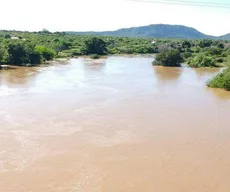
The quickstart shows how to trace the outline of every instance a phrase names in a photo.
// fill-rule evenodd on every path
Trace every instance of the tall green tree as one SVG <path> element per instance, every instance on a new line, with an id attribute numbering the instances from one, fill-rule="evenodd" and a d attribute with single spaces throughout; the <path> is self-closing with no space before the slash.
<path id="1" fill-rule="evenodd" d="M 179 51 L 180 50 L 174 49 L 168 49 L 170 50 L 166 50 L 158 54 L 155 59 L 153 63 L 153 65 L 166 66 L 172 67 L 176 67 L 181 66 L 181 61 L 182 63 L 183 59 Z"/>
<path id="2" fill-rule="evenodd" d="M 20 64 L 24 63 L 26 57 L 26 53 L 25 46 L 23 44 L 19 43 L 11 43 L 10 45 L 9 43 L 8 50 L 9 55 L 8 59 L 8 63 L 10 64 L 17 65 L 22 65 Z"/>
<path id="3" fill-rule="evenodd" d="M 42 58 L 40 53 L 35 50 L 33 45 L 29 45 L 22 43 L 10 43 L 8 47 L 8 63 L 11 64 L 16 65 L 31 64 L 39 64 L 42 62 Z"/>
<path id="4" fill-rule="evenodd" d="M 102 55 L 106 54 L 107 50 L 107 44 L 103 39 L 96 37 L 92 37 L 94 38 L 90 38 L 90 39 L 85 41 L 85 54 L 95 54 Z"/>

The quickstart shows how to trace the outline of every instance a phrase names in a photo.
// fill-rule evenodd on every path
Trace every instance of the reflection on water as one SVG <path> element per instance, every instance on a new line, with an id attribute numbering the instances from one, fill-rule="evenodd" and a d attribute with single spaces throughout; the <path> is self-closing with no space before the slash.
<path id="1" fill-rule="evenodd" d="M 0 71 L 0 181 L 1 191 L 13 192 L 17 191 L 24 192 L 47 192 L 67 191 L 74 192 L 107 192 L 128 191 L 137 192 L 141 191 L 188 192 L 230 192 L 230 131 L 229 127 L 230 101 L 230 93 L 223 90 L 207 88 L 204 83 L 221 69 L 166 68 L 151 66 L 152 57 L 123 57 L 119 56 L 93 60 L 85 58 L 73 59 L 67 64 L 53 65 L 49 67 L 33 68 L 21 68 L 16 70 Z"/>
<path id="2" fill-rule="evenodd" d="M 219 68 L 198 68 L 196 69 L 195 67 L 194 71 L 198 79 L 203 79 L 201 78 L 206 77 L 210 78 L 208 77 L 213 76 L 220 72 L 222 70 Z"/>
<path id="3" fill-rule="evenodd" d="M 183 72 L 183 68 L 179 67 L 168 67 L 154 66 L 154 71 L 157 78 L 159 80 L 166 83 L 170 83 L 167 81 L 177 81 L 180 77 L 181 73 Z"/>
<path id="4" fill-rule="evenodd" d="M 0 73 L 1 73 L 0 78 L 0 86 L 7 86 L 12 87 L 10 86 L 15 86 L 18 84 L 27 86 L 27 83 L 31 84 L 31 81 L 33 81 L 33 77 L 39 72 L 39 70 L 35 68 L 21 67 L 22 68 L 15 67 L 15 69 L 6 70 L 2 70 Z"/>
<path id="5" fill-rule="evenodd" d="M 217 89 L 207 88 L 206 87 L 207 91 L 211 92 L 213 96 L 215 96 L 219 99 L 221 99 L 225 101 L 228 100 L 230 101 L 230 93 L 229 93 L 222 89 Z"/>
<path id="6" fill-rule="evenodd" d="M 103 72 L 106 66 L 106 59 L 99 59 L 95 60 L 89 59 L 85 59 L 84 62 L 84 70 L 88 71 L 92 70 L 90 71 L 94 71 Z"/>

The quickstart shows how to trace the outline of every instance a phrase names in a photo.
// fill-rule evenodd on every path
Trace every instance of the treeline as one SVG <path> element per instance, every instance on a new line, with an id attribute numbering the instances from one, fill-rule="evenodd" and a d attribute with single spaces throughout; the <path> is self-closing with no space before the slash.
<path id="1" fill-rule="evenodd" d="M 36 45 L 38 46 L 28 43 L 24 43 L 13 42 L 15 43 L 10 43 L 6 45 L 0 45 L 0 63 L 5 63 L 15 65 L 34 65 L 43 63 L 45 61 L 51 60 L 55 57 L 55 52 L 53 50 L 41 45 Z"/>
<path id="2" fill-rule="evenodd" d="M 129 38 L 111 37 L 97 37 L 78 35 L 74 35 L 63 33 L 51 33 L 45 30 L 40 32 L 29 32 L 7 31 L 0 31 L 0 63 L 5 63 L 15 65 L 36 64 L 40 64 L 48 60 L 52 60 L 54 58 L 58 58 L 75 57 L 83 55 L 90 55 L 94 54 L 98 55 L 119 54 L 135 54 L 158 53 L 157 46 L 158 45 L 152 44 L 152 39 Z"/>
<path id="3" fill-rule="evenodd" d="M 226 65 L 229 62 L 230 58 L 229 59 L 230 53 L 230 43 L 227 41 L 199 40 L 193 41 L 184 40 L 184 41 L 172 43 L 173 42 L 164 44 L 161 50 L 159 50 L 160 54 L 156 57 L 156 61 L 155 64 L 158 64 L 167 66 L 167 63 L 162 62 L 164 63 L 158 62 L 161 60 L 167 58 L 170 60 L 170 58 L 176 57 L 178 58 L 176 62 L 170 62 L 170 66 L 174 66 L 172 65 L 178 66 L 178 62 L 187 64 L 191 67 L 217 67 Z"/>
<path id="4" fill-rule="evenodd" d="M 44 30 L 39 32 L 30 32 L 8 31 L 0 31 L 0 62 L 17 65 L 21 65 L 26 63 L 35 64 L 39 64 L 48 60 L 52 60 L 54 58 L 61 58 L 95 54 L 99 55 L 118 54 L 146 54 L 161 53 L 171 49 L 174 49 L 178 51 L 183 59 L 183 62 L 188 64 L 192 67 L 213 66 L 223 65 L 228 61 L 228 57 L 230 54 L 230 42 L 226 41 L 204 40 L 159 39 L 147 38 L 137 38 L 115 37 L 97 37 L 82 35 L 78 35 L 68 34 L 61 32 L 52 33 L 47 30 Z"/>

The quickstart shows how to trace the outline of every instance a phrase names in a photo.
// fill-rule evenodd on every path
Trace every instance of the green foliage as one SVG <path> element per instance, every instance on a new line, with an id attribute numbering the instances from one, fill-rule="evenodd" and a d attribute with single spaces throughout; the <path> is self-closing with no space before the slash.
<path id="1" fill-rule="evenodd" d="M 39 45 L 35 47 L 35 51 L 41 55 L 44 59 L 45 60 L 47 60 L 48 61 L 53 59 L 55 55 L 55 51 L 44 46 L 40 45 Z"/>
<path id="2" fill-rule="evenodd" d="M 30 64 L 30 65 L 32 64 L 34 65 L 42 63 L 42 55 L 38 52 L 36 50 L 35 51 L 33 47 L 27 47 L 25 60 L 24 61 L 27 65 Z"/>
<path id="3" fill-rule="evenodd" d="M 184 59 L 188 59 L 188 58 L 192 57 L 192 53 L 190 52 L 184 52 L 186 53 L 182 53 L 181 55 Z"/>
<path id="4" fill-rule="evenodd" d="M 98 59 L 102 56 L 95 54 L 93 55 L 91 55 L 90 58 L 93 59 Z"/>
<path id="5" fill-rule="evenodd" d="M 7 50 L 5 46 L 4 45 L 0 45 L 0 64 L 1 64 L 5 62 L 6 62 L 7 56 Z"/>
<path id="6" fill-rule="evenodd" d="M 226 91 L 230 91 L 230 68 L 226 69 L 224 71 L 220 73 L 212 79 L 207 83 L 208 87 L 215 88 L 222 88 L 228 90 Z"/>
<path id="7" fill-rule="evenodd" d="M 25 61 L 26 53 L 25 46 L 24 48 L 23 44 L 19 43 L 13 43 L 15 44 L 11 43 L 13 44 L 9 44 L 8 48 L 8 52 L 9 56 L 8 59 L 8 63 L 15 65 L 22 65 Z"/>
<path id="8" fill-rule="evenodd" d="M 213 47 L 208 47 L 204 48 L 205 53 L 208 55 L 212 56 L 217 55 L 221 55 L 223 51 L 224 50 L 218 47 L 215 47 L 211 46 Z"/>
<path id="9" fill-rule="evenodd" d="M 186 40 L 182 42 L 182 47 L 185 48 L 191 48 L 191 43 L 187 40 Z"/>
<path id="10" fill-rule="evenodd" d="M 52 33 L 46 30 L 38 32 L 3 31 L 0 31 L 0 62 L 2 63 L 20 65 L 27 63 L 34 63 L 38 64 L 44 61 L 56 58 L 76 57 L 82 55 L 89 55 L 96 54 L 100 55 L 109 54 L 150 54 L 162 52 L 172 49 L 178 50 L 186 63 L 190 63 L 194 59 L 202 53 L 205 57 L 209 57 L 216 61 L 217 64 L 221 63 L 222 67 L 228 63 L 228 58 L 230 54 L 230 45 L 229 41 L 201 40 L 164 39 L 142 38 L 117 37 L 105 36 L 96 37 L 88 35 L 82 35 L 70 34 L 62 32 L 58 32 Z M 14 40 L 9 37 L 17 37 L 20 39 Z M 5 38 L 6 33 L 8 38 Z M 197 67 L 201 67 L 198 64 Z"/>
<path id="11" fill-rule="evenodd" d="M 5 33 L 4 38 L 8 39 L 12 37 L 11 36 L 10 34 L 6 34 Z"/>
<path id="12" fill-rule="evenodd" d="M 73 49 L 72 51 L 71 49 L 71 53 L 70 56 L 73 57 L 79 56 L 83 54 L 82 53 L 81 49 Z"/>
<path id="13" fill-rule="evenodd" d="M 85 41 L 85 48 L 84 52 L 87 54 L 94 54 L 103 55 L 107 53 L 107 43 L 102 39 L 97 37 L 93 37 Z"/>
<path id="14" fill-rule="evenodd" d="M 171 49 L 164 51 L 158 54 L 155 59 L 153 63 L 153 65 L 167 66 L 172 67 L 176 67 L 181 66 L 181 63 L 183 60 L 180 53 L 177 49 Z"/>
<path id="15" fill-rule="evenodd" d="M 219 48 L 224 49 L 225 47 L 224 43 L 220 42 L 219 42 L 215 45 Z"/>
<path id="16" fill-rule="evenodd" d="M 32 64 L 39 64 L 42 62 L 42 58 L 40 54 L 36 50 L 35 51 L 33 46 L 32 46 L 21 43 L 10 43 L 8 47 L 8 62 L 9 64 L 18 65 L 24 65 L 29 63 Z"/>
<path id="17" fill-rule="evenodd" d="M 204 39 L 206 40 L 200 40 L 198 44 L 198 46 L 202 48 L 209 47 L 212 45 L 213 41 L 212 40 L 208 40 Z"/>
<path id="18" fill-rule="evenodd" d="M 188 63 L 190 67 L 198 68 L 199 67 L 217 67 L 216 60 L 210 56 L 208 56 L 204 54 L 199 54 L 194 57 L 195 58 L 190 59 Z"/>

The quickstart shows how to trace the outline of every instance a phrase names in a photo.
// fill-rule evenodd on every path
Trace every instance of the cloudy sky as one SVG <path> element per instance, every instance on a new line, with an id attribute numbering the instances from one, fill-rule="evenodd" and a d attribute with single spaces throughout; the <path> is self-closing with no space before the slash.
<path id="1" fill-rule="evenodd" d="M 108 30 L 112 30 L 125 27 L 140 26 L 151 24 L 157 24 L 161 23 L 166 24 L 179 24 L 193 27 L 207 34 L 214 35 L 222 35 L 230 32 L 230 27 L 229 23 L 230 17 L 230 0 L 172 0 L 172 2 L 178 1 L 201 2 L 209 2 L 223 4 L 229 4 L 229 8 L 218 8 L 207 6 L 202 6 L 176 5 L 161 3 L 137 2 L 125 0 L 1 0 L 1 7 L 0 16 L 1 20 L 0 25 L 0 29 L 13 29 L 20 30 L 37 31 L 45 28 L 51 31 L 87 31 L 91 30 L 95 31 Z M 158 2 L 161 2 L 165 0 L 158 0 Z"/>

